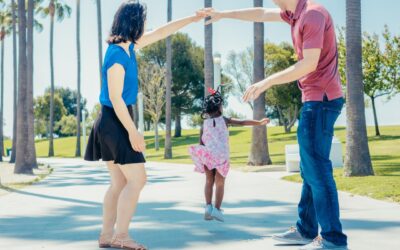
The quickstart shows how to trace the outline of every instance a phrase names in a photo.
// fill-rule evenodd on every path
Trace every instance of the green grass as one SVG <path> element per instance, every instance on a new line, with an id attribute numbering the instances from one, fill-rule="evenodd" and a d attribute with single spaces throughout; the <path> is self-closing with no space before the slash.
<path id="1" fill-rule="evenodd" d="M 374 127 L 369 127 L 368 129 L 370 148 L 374 169 L 376 175 L 369 177 L 360 177 L 344 178 L 342 169 L 336 169 L 334 173 L 336 178 L 337 184 L 339 189 L 356 194 L 369 196 L 378 199 L 400 202 L 400 126 L 381 126 L 382 137 L 378 137 L 374 136 Z M 192 163 L 187 151 L 188 145 L 197 144 L 199 140 L 199 130 L 184 130 L 181 138 L 173 138 L 173 159 L 169 160 L 163 160 L 164 148 L 164 137 L 161 133 L 160 148 L 159 152 L 154 150 L 154 137 L 152 132 L 147 132 L 145 136 L 147 147 L 146 157 L 148 161 L 170 162 L 177 163 Z M 243 167 L 247 162 L 251 139 L 251 128 L 230 128 L 230 140 L 231 162 L 233 167 L 238 168 Z M 282 127 L 270 127 L 268 131 L 269 149 L 273 164 L 284 164 L 284 148 L 286 144 L 297 144 L 295 131 L 289 134 L 284 133 Z M 74 137 L 55 139 L 55 157 L 74 157 L 76 141 Z M 36 142 L 37 157 L 46 157 L 48 150 L 48 141 L 44 140 Z M 346 132 L 344 127 L 335 128 L 335 134 L 343 142 L 345 142 Z M 301 182 L 300 176 L 295 175 L 284 178 L 291 181 Z M 10 147 L 10 142 L 6 141 L 6 147 Z M 345 144 L 342 145 L 345 153 Z"/>

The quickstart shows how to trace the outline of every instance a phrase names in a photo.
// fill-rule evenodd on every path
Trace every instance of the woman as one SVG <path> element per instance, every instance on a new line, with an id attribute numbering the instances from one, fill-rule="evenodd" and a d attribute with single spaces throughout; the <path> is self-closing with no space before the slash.
<path id="1" fill-rule="evenodd" d="M 167 37 L 190 23 L 197 22 L 204 18 L 201 13 L 171 22 L 153 31 L 145 33 L 146 13 L 146 7 L 138 1 L 128 1 L 123 3 L 115 15 L 110 36 L 107 40 L 109 46 L 105 55 L 102 73 L 102 88 L 99 101 L 102 105 L 102 110 L 92 130 L 85 155 L 85 160 L 92 161 L 102 160 L 106 162 L 111 178 L 111 184 L 104 197 L 103 212 L 103 225 L 99 240 L 99 248 L 111 248 L 140 250 L 147 249 L 129 237 L 128 230 L 131 219 L 135 211 L 140 193 L 146 182 L 145 160 L 142 153 L 145 149 L 145 143 L 143 135 L 136 128 L 132 118 L 131 105 L 135 104 L 138 91 L 138 72 L 135 51 Z"/>

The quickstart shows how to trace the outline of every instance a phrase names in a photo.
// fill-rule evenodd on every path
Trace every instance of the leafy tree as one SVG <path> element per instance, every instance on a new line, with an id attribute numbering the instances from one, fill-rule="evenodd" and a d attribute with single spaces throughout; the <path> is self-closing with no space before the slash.
<path id="1" fill-rule="evenodd" d="M 154 64 L 143 63 L 139 65 L 139 78 L 141 82 L 142 89 L 145 100 L 145 110 L 150 116 L 154 125 L 155 133 L 155 150 L 158 151 L 159 149 L 159 140 L 158 127 L 160 119 L 163 113 L 163 109 L 165 102 L 165 82 L 164 78 L 165 74 L 165 70 L 158 65 Z"/>
<path id="2" fill-rule="evenodd" d="M 254 54 L 253 49 L 249 48 L 244 51 L 238 53 L 234 51 L 230 52 L 227 58 L 227 62 L 224 67 L 224 73 L 228 75 L 233 81 L 235 86 L 233 89 L 233 94 L 241 101 L 242 96 L 246 90 L 248 86 L 252 84 L 253 78 L 253 66 Z M 249 106 L 253 109 L 253 106 L 251 102 L 248 102 Z"/>
<path id="3" fill-rule="evenodd" d="M 76 121 L 76 117 L 72 115 L 64 115 L 61 119 L 61 120 L 55 123 L 55 128 L 58 132 L 59 130 L 59 135 L 63 137 L 76 135 L 77 131 Z"/>
<path id="4" fill-rule="evenodd" d="M 204 80 L 204 75 L 203 71 L 204 65 L 203 49 L 195 44 L 189 37 L 187 34 L 178 33 L 172 36 L 172 47 L 174 51 L 179 51 L 179 53 L 174 53 L 172 59 L 172 77 L 173 81 L 172 86 L 172 112 L 175 119 L 175 137 L 181 137 L 181 118 L 183 114 L 192 114 L 201 111 L 201 103 L 203 98 L 204 88 L 203 84 Z M 166 64 L 166 43 L 161 41 L 143 49 L 140 54 L 141 59 L 150 63 L 155 63 L 164 68 Z"/>
<path id="5" fill-rule="evenodd" d="M 299 116 L 299 112 L 302 106 L 301 95 L 296 82 L 290 84 L 277 86 L 266 92 L 266 104 L 273 107 L 276 109 L 280 122 L 284 127 L 286 133 L 289 133 L 297 120 Z M 265 70 L 266 74 L 270 75 L 285 69 L 296 63 L 296 58 L 293 47 L 287 43 L 281 43 L 279 46 L 272 43 L 265 43 L 265 59 L 266 63 Z"/>
<path id="6" fill-rule="evenodd" d="M 45 134 L 43 130 L 43 126 L 36 128 L 36 135 L 49 136 L 50 131 L 50 107 L 51 93 L 46 93 L 42 96 L 37 97 L 34 101 L 34 105 L 35 123 L 41 125 L 46 124 L 46 129 Z M 58 122 L 61 120 L 64 115 L 67 115 L 67 111 L 63 103 L 62 99 L 58 93 L 55 93 L 54 98 L 54 120 Z"/>
<path id="7" fill-rule="evenodd" d="M 396 36 L 391 34 L 387 25 L 386 24 L 384 30 L 383 35 L 385 42 L 385 47 L 384 54 L 383 58 L 385 66 L 383 74 L 386 81 L 387 81 L 400 93 L 400 36 L 398 35 Z"/>

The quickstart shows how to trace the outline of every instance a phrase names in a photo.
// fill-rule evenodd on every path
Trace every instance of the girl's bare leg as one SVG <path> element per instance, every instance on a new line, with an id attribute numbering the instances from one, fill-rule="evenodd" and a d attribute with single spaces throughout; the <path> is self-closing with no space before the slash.
<path id="1" fill-rule="evenodd" d="M 216 194 L 215 207 L 220 210 L 222 202 L 223 201 L 224 193 L 225 179 L 221 174 L 216 171 L 215 180 L 216 190 Z"/>
<path id="2" fill-rule="evenodd" d="M 205 196 L 206 204 L 208 205 L 212 204 L 213 189 L 215 180 L 215 174 L 214 170 L 209 170 L 206 166 L 205 169 L 206 178 L 205 191 Z"/>

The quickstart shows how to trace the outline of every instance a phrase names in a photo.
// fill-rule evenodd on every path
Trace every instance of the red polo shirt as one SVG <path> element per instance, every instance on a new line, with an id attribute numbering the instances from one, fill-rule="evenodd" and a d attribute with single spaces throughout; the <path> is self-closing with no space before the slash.
<path id="1" fill-rule="evenodd" d="M 335 29 L 332 19 L 328 11 L 321 5 L 305 0 L 298 0 L 298 4 L 295 13 L 288 11 L 281 12 L 281 16 L 283 20 L 291 25 L 291 31 L 294 47 L 299 60 L 303 60 L 303 50 L 321 48 L 321 54 L 317 68 L 314 72 L 310 73 L 299 80 L 299 86 L 302 92 L 302 98 L 303 102 L 310 101 L 322 101 L 325 94 L 330 101 L 337 98 L 343 97 L 340 78 L 338 68 L 338 53 Z"/>

